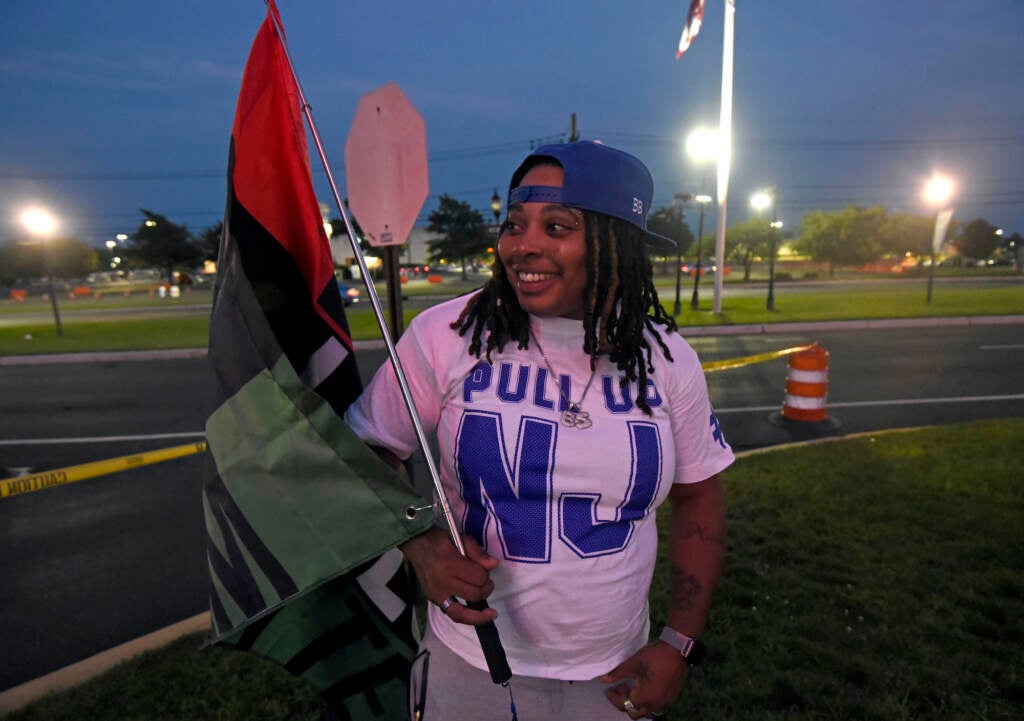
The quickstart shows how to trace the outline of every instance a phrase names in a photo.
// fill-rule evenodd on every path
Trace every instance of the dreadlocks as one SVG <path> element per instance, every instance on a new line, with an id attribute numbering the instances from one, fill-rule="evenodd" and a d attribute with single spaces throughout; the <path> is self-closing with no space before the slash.
<path id="1" fill-rule="evenodd" d="M 591 211 L 582 211 L 586 237 L 587 284 L 584 293 L 584 351 L 591 358 L 591 367 L 595 368 L 599 356 L 605 353 L 624 375 L 622 385 L 634 380 L 638 383 L 637 406 L 650 416 L 651 410 L 646 398 L 648 373 L 653 372 L 652 349 L 644 334 L 645 329 L 651 331 L 667 360 L 673 361 L 656 325 L 662 325 L 669 332 L 675 331 L 676 323 L 661 305 L 652 278 L 652 269 L 646 251 L 642 232 L 630 223 Z M 471 333 L 469 353 L 479 358 L 483 354 L 490 363 L 492 350 L 501 352 L 507 343 L 514 341 L 521 350 L 529 347 L 529 317 L 519 304 L 500 257 L 495 258 L 491 280 L 471 296 L 457 319 L 451 326 L 461 336 Z"/>

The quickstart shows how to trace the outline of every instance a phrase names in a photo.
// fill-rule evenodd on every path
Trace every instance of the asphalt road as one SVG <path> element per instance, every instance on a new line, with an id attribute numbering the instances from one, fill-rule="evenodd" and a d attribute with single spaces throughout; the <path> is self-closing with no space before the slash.
<path id="1" fill-rule="evenodd" d="M 0 691 L 207 609 L 207 595 L 200 495 L 204 458 L 193 457 L 0 500 L 0 640 Z M 1024 414 L 1024 324 L 971 327 L 812 332 L 695 338 L 691 341 L 704 361 L 744 356 L 817 341 L 831 353 L 829 414 L 839 425 L 838 434 Z M 0 367 L 0 478 L 14 469 L 46 470 L 182 444 L 201 438 L 205 416 L 206 360 L 195 359 Z M 708 375 L 711 396 L 728 439 L 739 450 L 816 436 L 806 426 L 788 427 L 775 424 L 784 391 L 786 360 L 778 360 Z M 360 351 L 365 376 L 383 361 L 383 351 Z"/>

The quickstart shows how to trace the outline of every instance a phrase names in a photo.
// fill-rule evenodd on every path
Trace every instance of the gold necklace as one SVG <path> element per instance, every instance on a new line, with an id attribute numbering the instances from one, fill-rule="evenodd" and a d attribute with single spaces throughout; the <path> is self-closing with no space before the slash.
<path id="1" fill-rule="evenodd" d="M 532 339 L 541 355 L 553 381 L 557 388 L 566 408 L 561 417 L 561 421 L 563 425 L 581 430 L 589 429 L 593 424 L 589 413 L 582 411 L 581 406 L 587 395 L 596 374 L 596 367 L 594 367 L 578 402 L 572 402 L 565 392 L 557 374 L 552 367 L 542 347 L 531 328 L 529 332 Z"/>

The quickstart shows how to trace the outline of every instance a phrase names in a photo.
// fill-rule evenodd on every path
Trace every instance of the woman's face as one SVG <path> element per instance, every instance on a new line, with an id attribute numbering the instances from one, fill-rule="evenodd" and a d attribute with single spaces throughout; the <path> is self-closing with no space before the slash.
<path id="1" fill-rule="evenodd" d="M 520 304 L 526 312 L 542 317 L 565 317 L 582 320 L 584 308 L 583 296 L 587 281 L 586 264 L 586 243 L 582 212 L 566 206 L 539 202 L 510 204 L 507 219 L 499 239 L 498 252 Z M 519 185 L 563 186 L 564 173 L 560 166 L 548 164 L 533 167 L 525 175 Z"/>

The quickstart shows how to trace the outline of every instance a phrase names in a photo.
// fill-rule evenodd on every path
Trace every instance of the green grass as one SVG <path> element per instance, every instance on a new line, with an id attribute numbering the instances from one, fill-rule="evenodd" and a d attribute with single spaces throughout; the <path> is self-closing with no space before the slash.
<path id="1" fill-rule="evenodd" d="M 936 286 L 931 304 L 926 303 L 924 283 L 914 280 L 855 289 L 840 283 L 817 290 L 798 290 L 799 283 L 777 283 L 775 312 L 766 311 L 764 294 L 745 296 L 726 291 L 721 316 L 711 312 L 712 288 L 703 288 L 700 309 L 692 310 L 689 305 L 690 291 L 684 294 L 683 310 L 677 318 L 680 326 L 735 325 L 802 321 L 1024 314 L 1024 285 L 964 288 Z M 60 309 L 65 335 L 58 339 L 53 320 L 39 321 L 51 308 L 38 297 L 23 304 L 0 301 L 0 355 L 53 353 L 109 350 L 205 347 L 208 336 L 208 318 L 185 311 L 156 318 L 143 318 L 145 309 L 209 304 L 211 295 L 208 290 L 195 290 L 183 297 L 159 299 L 140 293 L 127 299 L 112 297 L 63 302 Z M 349 307 L 348 316 L 353 336 L 357 341 L 381 337 L 368 303 Z M 448 278 L 439 286 L 428 286 L 425 282 L 406 290 L 452 296 L 477 286 L 479 277 L 470 283 Z M 664 279 L 660 291 L 663 303 L 671 309 L 674 289 Z M 113 310 L 102 321 L 84 312 L 92 309 Z M 417 311 L 406 309 L 404 315 L 407 324 Z M 119 307 L 133 312 L 117 314 Z"/>
<path id="2" fill-rule="evenodd" d="M 786 284 L 777 284 L 775 291 L 775 312 L 765 310 L 766 299 L 764 295 L 732 297 L 724 293 L 721 318 L 712 313 L 712 300 L 710 290 L 702 295 L 700 308 L 694 312 L 686 301 L 677 322 L 683 326 L 841 320 L 1019 314 L 1024 313 L 1024 287 L 976 288 L 935 288 L 931 304 L 926 302 L 926 290 L 924 285 L 902 283 L 898 286 L 885 286 L 870 290 L 853 290 L 840 287 L 823 292 L 788 292 Z M 671 309 L 671 305 L 662 291 L 662 303 Z"/>
<path id="3" fill-rule="evenodd" d="M 1024 701 L 1024 471 L 1024 419 L 978 422 L 905 432 L 880 434 L 748 455 L 726 473 L 729 532 L 724 570 L 705 638 L 710 654 L 705 664 L 693 670 L 682 695 L 665 719 L 726 719 L 742 721 L 941 719 L 947 721 L 1020 719 Z M 81 687 L 42 700 L 8 717 L 9 721 L 134 719 L 259 720 L 318 719 L 317 697 L 282 670 L 247 655 L 213 649 L 200 650 L 201 638 L 193 636 L 124 664 Z M 651 599 L 655 630 L 663 623 L 667 572 L 663 543 Z M 660 517 L 663 535 L 668 517 Z"/>

